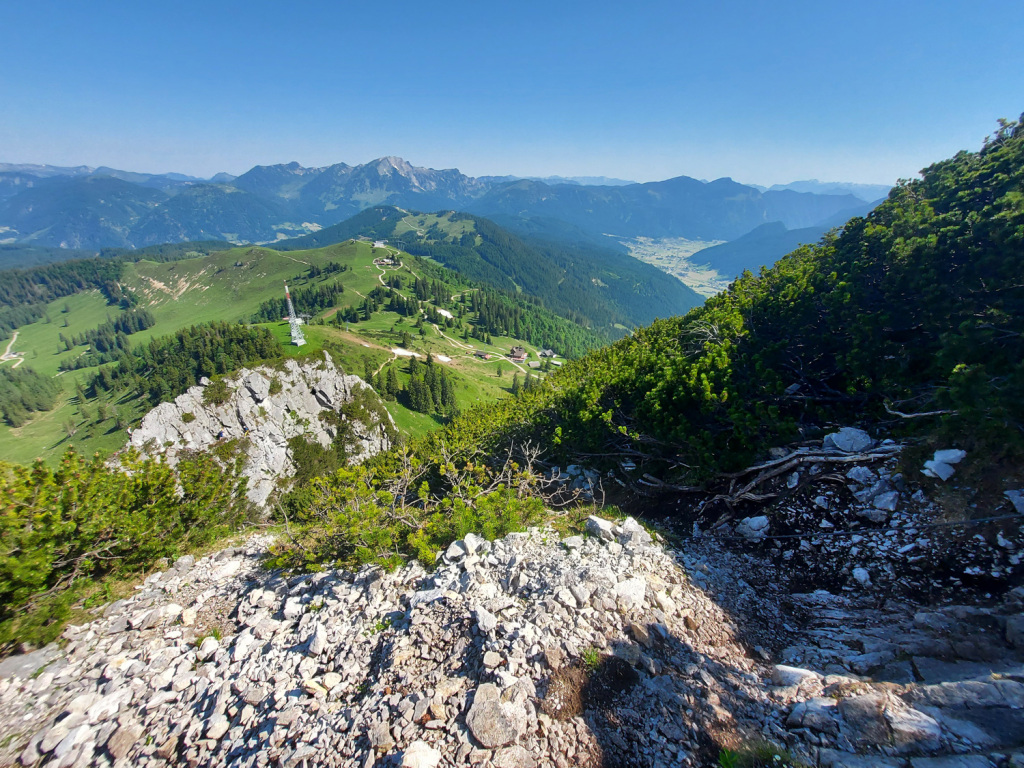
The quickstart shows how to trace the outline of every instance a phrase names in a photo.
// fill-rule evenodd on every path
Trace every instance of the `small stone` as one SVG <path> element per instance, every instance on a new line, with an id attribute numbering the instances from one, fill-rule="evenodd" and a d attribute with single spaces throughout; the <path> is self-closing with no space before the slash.
<path id="1" fill-rule="evenodd" d="M 619 602 L 624 604 L 628 608 L 640 608 L 643 604 L 646 593 L 646 580 L 642 577 L 637 576 L 620 581 L 615 587 L 615 592 Z"/>
<path id="2" fill-rule="evenodd" d="M 870 587 L 872 583 L 870 574 L 868 570 L 862 567 L 858 567 L 853 569 L 852 575 L 857 582 L 863 587 Z"/>
<path id="3" fill-rule="evenodd" d="M 380 752 L 386 752 L 396 745 L 387 722 L 379 722 L 372 726 L 368 735 L 371 746 L 376 750 Z"/>
<path id="4" fill-rule="evenodd" d="M 613 541 L 615 538 L 614 530 L 616 525 L 610 521 L 592 515 L 589 516 L 585 525 L 585 529 L 586 533 L 596 538 L 606 541 Z"/>
<path id="5" fill-rule="evenodd" d="M 483 684 L 477 688 L 472 705 L 466 717 L 466 723 L 473 736 L 482 746 L 491 749 L 513 743 L 526 729 L 525 714 L 514 705 L 501 703 L 498 688 L 492 684 Z"/>
<path id="6" fill-rule="evenodd" d="M 501 655 L 493 651 L 484 652 L 483 661 L 484 666 L 490 669 L 498 667 L 503 663 L 503 659 Z"/>
<path id="7" fill-rule="evenodd" d="M 489 634 L 495 630 L 497 626 L 497 618 L 487 610 L 481 606 L 477 606 L 474 610 L 477 620 L 478 626 L 481 632 L 485 634 Z"/>
<path id="8" fill-rule="evenodd" d="M 949 465 L 955 465 L 962 461 L 967 455 L 966 451 L 958 449 L 943 449 L 934 452 L 933 459 L 936 462 L 940 462 Z"/>
<path id="9" fill-rule="evenodd" d="M 755 542 L 762 540 L 768 535 L 770 525 L 769 520 L 766 516 L 757 516 L 742 519 L 736 526 L 736 533 L 744 537 L 750 541 Z"/>
<path id="10" fill-rule="evenodd" d="M 328 690 L 312 679 L 307 679 L 303 681 L 303 690 L 310 695 L 316 697 L 327 696 Z"/>
<path id="11" fill-rule="evenodd" d="M 928 476 L 946 481 L 956 473 L 954 467 L 945 463 L 931 460 L 925 462 L 922 473 Z"/>
<path id="12" fill-rule="evenodd" d="M 90 740 L 93 735 L 93 729 L 89 726 L 83 724 L 69 730 L 67 734 L 53 750 L 53 756 L 59 759 L 63 758 L 67 755 L 78 745 Z"/>
<path id="13" fill-rule="evenodd" d="M 343 679 L 341 675 L 335 672 L 329 672 L 324 674 L 322 679 L 323 687 L 329 691 L 334 689 L 338 685 L 340 684 Z"/>
<path id="14" fill-rule="evenodd" d="M 852 468 L 846 473 L 846 477 L 861 485 L 870 486 L 874 484 L 878 479 L 877 474 L 869 468 L 864 466 L 859 465 Z"/>
<path id="15" fill-rule="evenodd" d="M 442 758 L 442 754 L 437 750 L 431 747 L 425 742 L 421 740 L 417 740 L 410 744 L 408 748 L 404 751 L 401 764 L 402 768 L 435 768 L 440 762 Z"/>
<path id="16" fill-rule="evenodd" d="M 519 745 L 513 745 L 496 751 L 492 759 L 492 765 L 496 768 L 536 768 L 537 762 L 530 753 L 523 747 Z"/>
<path id="17" fill-rule="evenodd" d="M 864 430 L 848 427 L 844 427 L 837 432 L 826 435 L 822 443 L 825 449 L 833 448 L 848 453 L 859 453 L 873 446 L 875 442 Z"/>
<path id="18" fill-rule="evenodd" d="M 453 541 L 444 553 L 444 559 L 450 563 L 456 562 L 461 560 L 467 555 L 467 550 L 463 541 Z"/>
<path id="19" fill-rule="evenodd" d="M 282 612 L 285 619 L 291 620 L 300 616 L 303 610 L 300 598 L 296 597 L 289 597 L 286 601 Z"/>
<path id="20" fill-rule="evenodd" d="M 485 554 L 491 550 L 491 543 L 485 539 L 473 533 L 468 533 L 463 542 L 466 550 L 468 554 L 472 555 L 476 554 L 480 555 Z"/>
<path id="21" fill-rule="evenodd" d="M 309 656 L 316 657 L 323 653 L 327 646 L 328 642 L 328 637 L 327 630 L 321 623 L 317 622 L 314 628 L 313 633 L 308 645 L 307 652 Z"/>
<path id="22" fill-rule="evenodd" d="M 217 652 L 220 648 L 219 642 L 214 636 L 209 636 L 204 638 L 198 650 L 198 656 L 201 661 L 209 661 Z"/>
<path id="23" fill-rule="evenodd" d="M 565 661 L 565 652 L 559 647 L 552 646 L 544 649 L 544 653 L 545 659 L 549 667 L 553 670 L 561 669 L 564 665 Z"/>
<path id="24" fill-rule="evenodd" d="M 240 572 L 242 565 L 241 561 L 237 560 L 232 560 L 219 567 L 212 575 L 211 579 L 214 581 L 224 581 L 234 576 Z"/>
<path id="25" fill-rule="evenodd" d="M 637 642 L 647 648 L 650 648 L 654 645 L 652 639 L 647 629 L 638 623 L 631 622 L 629 626 L 630 631 Z"/>
<path id="26" fill-rule="evenodd" d="M 1008 490 L 1003 493 L 1011 503 L 1017 513 L 1024 514 L 1024 491 L 1020 490 Z"/>
<path id="27" fill-rule="evenodd" d="M 891 492 L 881 493 L 872 500 L 872 506 L 876 509 L 892 512 L 896 509 L 899 496 L 898 491 L 889 491 Z"/>
<path id="28" fill-rule="evenodd" d="M 793 686 L 822 678 L 819 674 L 810 670 L 784 665 L 774 665 L 771 678 L 772 684 L 778 686 Z"/>
<path id="29" fill-rule="evenodd" d="M 230 727 L 230 723 L 224 714 L 217 713 L 212 716 L 208 722 L 205 731 L 206 738 L 218 740 L 226 734 Z"/>

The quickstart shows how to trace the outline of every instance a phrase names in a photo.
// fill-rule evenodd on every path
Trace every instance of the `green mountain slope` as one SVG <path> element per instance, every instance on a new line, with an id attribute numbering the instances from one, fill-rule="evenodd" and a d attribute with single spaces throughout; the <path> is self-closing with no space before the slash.
<path id="1" fill-rule="evenodd" d="M 19 241 L 64 248 L 88 248 L 128 246 L 132 244 L 131 231 L 146 215 L 168 199 L 163 192 L 111 177 L 59 177 L 39 184 L 0 203 L 0 221 L 15 232 Z"/>
<path id="2" fill-rule="evenodd" d="M 430 258 L 474 280 L 486 282 L 504 290 L 519 291 L 538 297 L 555 312 L 598 327 L 635 326 L 659 317 L 681 313 L 702 302 L 701 297 L 676 279 L 614 248 L 602 248 L 583 243 L 572 244 L 517 236 L 486 219 L 462 213 L 421 214 L 392 207 L 377 207 L 362 212 L 352 219 L 308 236 L 276 244 L 277 248 L 286 249 L 325 245 L 331 241 L 359 236 L 390 240 L 406 251 Z"/>
<path id="3" fill-rule="evenodd" d="M 465 420 L 448 432 L 446 439 L 462 445 L 485 445 L 526 433 L 567 454 L 582 453 L 599 462 L 625 457 L 695 480 L 746 465 L 773 444 L 816 434 L 829 425 L 860 423 L 943 436 L 947 442 L 1017 466 L 1024 451 L 1024 179 L 1024 124 L 1011 122 L 980 153 L 963 153 L 925 169 L 922 179 L 901 185 L 868 216 L 850 221 L 838 237 L 798 249 L 758 276 L 748 276 L 685 316 L 660 321 L 569 366 L 544 390 Z M 940 414 L 906 419 L 890 412 Z"/>
<path id="4" fill-rule="evenodd" d="M 170 261 L 130 260 L 120 257 L 73 262 L 0 274 L 6 307 L 0 308 L 5 333 L 0 349 L 10 348 L 11 358 L 0 365 L 35 372 L 60 385 L 53 408 L 0 427 L 0 459 L 27 462 L 38 456 L 54 458 L 72 443 L 82 450 L 108 452 L 125 444 L 125 428 L 162 398 L 173 397 L 201 376 L 225 372 L 215 354 L 208 361 L 212 368 L 169 376 L 131 365 L 134 380 L 111 387 L 114 368 L 143 346 L 201 322 L 260 323 L 286 345 L 289 327 L 284 322 L 283 283 L 290 285 L 298 311 L 307 317 L 308 347 L 285 347 L 282 354 L 305 354 L 325 347 L 349 371 L 368 376 L 394 368 L 397 387 L 408 384 L 407 356 L 394 349 L 434 355 L 451 375 L 458 408 L 508 395 L 517 373 L 521 384 L 548 371 L 503 360 L 513 345 L 526 347 L 530 360 L 540 365 L 539 350 L 553 347 L 560 362 L 599 345 L 604 339 L 546 310 L 524 296 L 494 292 L 430 262 L 390 249 L 373 249 L 370 243 L 350 241 L 322 249 L 280 253 L 269 248 L 243 247 L 201 254 L 169 247 L 152 248 L 152 254 Z M 440 414 L 408 407 L 401 395 L 389 406 L 405 434 L 420 434 L 445 421 Z"/>

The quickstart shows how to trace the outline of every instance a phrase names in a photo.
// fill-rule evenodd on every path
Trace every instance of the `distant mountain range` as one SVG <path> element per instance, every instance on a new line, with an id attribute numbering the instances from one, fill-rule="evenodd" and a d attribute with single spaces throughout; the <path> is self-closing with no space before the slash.
<path id="1" fill-rule="evenodd" d="M 812 180 L 796 181 L 784 185 L 776 184 L 769 187 L 764 187 L 757 185 L 750 185 L 762 191 L 775 191 L 790 190 L 798 192 L 806 192 L 829 195 L 853 195 L 866 202 L 873 202 L 886 197 L 892 185 L 867 184 L 840 182 L 822 182 L 812 178 Z"/>
<path id="2" fill-rule="evenodd" d="M 799 187 L 820 182 L 797 182 L 784 188 L 763 190 L 726 179 L 705 182 L 683 176 L 664 181 L 639 184 L 601 177 L 552 177 L 546 180 L 467 176 L 455 169 L 439 170 L 416 167 L 399 157 L 385 157 L 363 164 L 307 168 L 294 163 L 256 167 L 237 177 L 222 173 L 206 181 L 179 174 L 144 174 L 105 168 L 0 164 L 0 242 L 65 248 L 142 247 L 159 243 L 217 239 L 238 242 L 272 243 L 334 225 L 372 206 L 389 205 L 421 211 L 458 210 L 492 218 L 520 233 L 570 240 L 602 240 L 605 235 L 689 238 L 732 241 L 765 224 L 779 221 L 788 230 L 817 227 L 864 209 L 861 185 L 830 185 L 824 194 Z"/>

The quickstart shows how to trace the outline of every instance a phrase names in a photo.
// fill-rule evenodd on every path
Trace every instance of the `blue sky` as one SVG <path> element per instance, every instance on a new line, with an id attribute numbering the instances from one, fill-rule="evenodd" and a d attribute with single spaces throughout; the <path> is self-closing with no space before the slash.
<path id="1" fill-rule="evenodd" d="M 470 175 L 608 175 L 644 181 L 682 175 L 769 184 L 807 178 L 888 183 L 963 149 L 976 149 L 1000 117 L 1016 118 L 1024 109 L 1024 76 L 1019 47 L 1024 34 L 1024 3 L 996 1 L 788 2 L 479 2 L 226 2 L 124 3 L 33 0 L 0 4 L 0 161 L 101 165 L 151 172 L 241 173 L 253 165 L 296 160 L 305 165 L 360 163 L 389 153 L 434 168 L 457 167 Z"/>

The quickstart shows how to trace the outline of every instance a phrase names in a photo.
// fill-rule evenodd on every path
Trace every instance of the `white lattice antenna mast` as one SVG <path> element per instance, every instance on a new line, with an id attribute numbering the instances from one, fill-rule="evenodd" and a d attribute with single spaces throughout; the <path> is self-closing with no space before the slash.
<path id="1" fill-rule="evenodd" d="M 306 342 L 300 325 L 301 321 L 297 316 L 294 307 L 287 284 L 285 284 L 285 290 L 289 321 L 291 337 L 293 344 L 297 346 L 304 346 Z"/>

